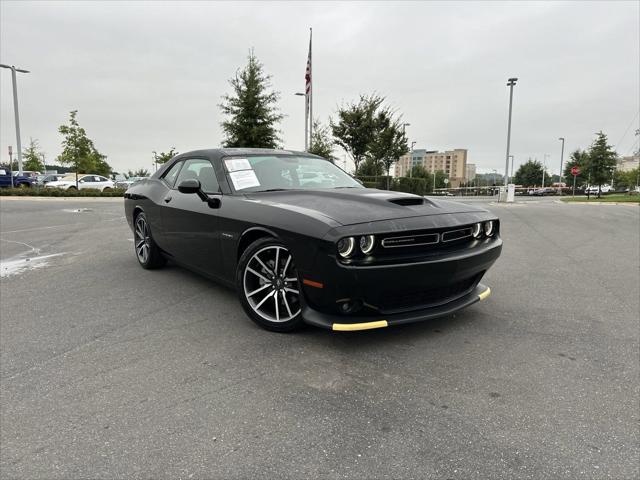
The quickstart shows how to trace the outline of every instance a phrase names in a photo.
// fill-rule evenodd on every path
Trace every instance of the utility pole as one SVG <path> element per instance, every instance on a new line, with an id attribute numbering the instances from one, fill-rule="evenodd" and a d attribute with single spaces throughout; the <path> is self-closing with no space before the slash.
<path id="1" fill-rule="evenodd" d="M 509 179 L 508 170 L 509 166 L 510 144 L 511 131 L 512 111 L 513 89 L 518 79 L 516 78 L 509 78 L 507 84 L 510 88 L 509 110 L 508 119 L 507 146 L 506 153 L 505 176 L 504 182 L 505 188 L 508 184 Z"/>
<path id="2" fill-rule="evenodd" d="M 16 72 L 25 73 L 29 73 L 29 71 L 23 69 L 19 69 L 12 65 L 12 66 L 1 64 L 0 63 L 0 67 L 10 69 L 12 73 L 13 100 L 14 104 L 15 126 L 16 130 L 16 140 L 18 163 L 18 174 L 22 175 L 23 171 L 22 158 L 22 152 L 20 136 L 19 111 L 18 107 L 17 86 Z"/>
<path id="3" fill-rule="evenodd" d="M 413 160 L 414 145 L 417 143 L 414 140 L 412 143 L 411 141 L 411 146 L 409 162 L 409 177 L 412 178 Z"/>
<path id="4" fill-rule="evenodd" d="M 564 137 L 560 137 L 559 139 L 562 143 L 561 154 L 560 172 L 559 181 L 559 192 L 561 193 L 562 192 L 562 188 L 563 168 L 563 156 L 565 139 Z"/>

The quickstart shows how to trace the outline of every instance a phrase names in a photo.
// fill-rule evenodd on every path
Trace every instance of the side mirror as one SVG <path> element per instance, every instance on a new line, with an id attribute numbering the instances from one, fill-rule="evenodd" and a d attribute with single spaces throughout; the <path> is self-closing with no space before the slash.
<path id="1" fill-rule="evenodd" d="M 200 182 L 196 179 L 184 179 L 178 186 L 178 190 L 182 193 L 189 194 L 198 193 L 201 187 Z"/>

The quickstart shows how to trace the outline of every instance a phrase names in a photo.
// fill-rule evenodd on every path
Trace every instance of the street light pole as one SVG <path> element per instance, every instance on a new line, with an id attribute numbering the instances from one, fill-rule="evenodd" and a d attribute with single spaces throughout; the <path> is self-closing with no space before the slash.
<path id="1" fill-rule="evenodd" d="M 511 159 L 511 180 L 513 183 L 514 173 L 514 155 L 509 155 L 509 156 Z"/>
<path id="2" fill-rule="evenodd" d="M 411 148 L 409 162 L 410 167 L 409 172 L 409 177 L 412 178 L 413 159 L 414 146 L 416 143 L 414 140 L 411 144 Z"/>
<path id="3" fill-rule="evenodd" d="M 510 88 L 510 94 L 509 109 L 508 122 L 507 145 L 506 153 L 505 176 L 504 185 L 507 186 L 509 178 L 508 171 L 509 165 L 510 143 L 511 130 L 512 112 L 513 89 L 518 79 L 516 78 L 509 78 L 507 84 Z"/>
<path id="4" fill-rule="evenodd" d="M 542 183 L 542 188 L 545 188 L 545 182 L 546 164 L 546 160 L 549 155 L 550 154 L 545 153 L 543 157 L 543 164 Z"/>
<path id="5" fill-rule="evenodd" d="M 29 73 L 29 71 L 23 69 L 19 69 L 12 65 L 12 66 L 1 64 L 0 63 L 0 67 L 10 69 L 12 73 L 13 100 L 14 104 L 15 126 L 16 130 L 16 140 L 18 163 L 18 174 L 22 175 L 23 171 L 22 156 L 22 152 L 20 136 L 19 113 L 18 105 L 16 72 L 25 73 Z"/>
<path id="6" fill-rule="evenodd" d="M 562 192 L 562 188 L 563 168 L 563 156 L 565 139 L 564 137 L 560 137 L 559 139 L 562 143 L 561 154 L 560 172 L 559 179 L 559 192 Z"/>

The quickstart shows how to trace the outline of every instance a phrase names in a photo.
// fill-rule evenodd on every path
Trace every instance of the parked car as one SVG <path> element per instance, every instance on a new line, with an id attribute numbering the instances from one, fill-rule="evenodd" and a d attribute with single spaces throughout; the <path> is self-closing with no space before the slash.
<path id="1" fill-rule="evenodd" d="M 0 168 L 0 186 L 5 188 L 13 186 L 17 188 L 25 188 L 33 186 L 35 182 L 35 178 L 29 176 L 21 175 L 17 175 L 17 172 L 13 172 L 13 174 L 6 168 Z M 11 181 L 13 176 L 13 182 Z"/>
<path id="2" fill-rule="evenodd" d="M 588 186 L 585 190 L 585 194 L 597 194 L 599 189 L 598 185 L 590 185 L 592 186 Z M 605 194 L 612 193 L 615 191 L 611 185 L 602 185 L 600 188 L 601 193 Z"/>
<path id="3" fill-rule="evenodd" d="M 43 186 L 48 183 L 52 181 L 56 181 L 60 180 L 65 176 L 62 174 L 41 174 L 36 177 L 36 181 L 35 183 L 40 186 Z"/>
<path id="4" fill-rule="evenodd" d="M 536 196 L 557 195 L 558 191 L 557 192 L 557 188 L 545 187 L 546 188 L 541 188 L 531 191 L 530 195 Z"/>
<path id="5" fill-rule="evenodd" d="M 123 180 L 119 180 L 115 182 L 115 188 L 121 188 L 126 190 L 127 189 L 132 185 L 144 179 L 149 178 L 147 177 L 133 176 L 127 178 Z"/>
<path id="6" fill-rule="evenodd" d="M 78 189 L 96 189 L 102 191 L 107 191 L 114 188 L 114 182 L 103 176 L 92 174 L 78 174 Z M 48 182 L 45 186 L 47 188 L 57 188 L 67 190 L 72 189 L 76 189 L 76 174 L 67 174 L 60 180 Z"/>
<path id="7" fill-rule="evenodd" d="M 278 150 L 233 148 L 194 151 L 175 156 L 149 178 L 131 186 L 124 195 L 125 215 L 134 235 L 133 247 L 137 261 L 145 269 L 160 268 L 168 259 L 236 288 L 241 305 L 250 319 L 267 330 L 290 331 L 305 323 L 335 331 L 365 330 L 426 320 L 456 312 L 490 296 L 490 289 L 479 281 L 499 256 L 502 248 L 498 218 L 487 210 L 462 203 L 364 187 L 330 161 L 308 153 Z M 304 184 L 299 173 L 317 172 L 318 181 Z"/>

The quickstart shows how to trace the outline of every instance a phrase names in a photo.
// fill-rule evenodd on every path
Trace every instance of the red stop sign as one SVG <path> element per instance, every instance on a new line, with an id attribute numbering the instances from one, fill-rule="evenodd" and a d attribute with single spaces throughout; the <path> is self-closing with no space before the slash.
<path id="1" fill-rule="evenodd" d="M 575 166 L 574 165 L 571 169 L 571 174 L 574 176 L 576 176 L 580 174 L 580 170 L 579 167 Z"/>

